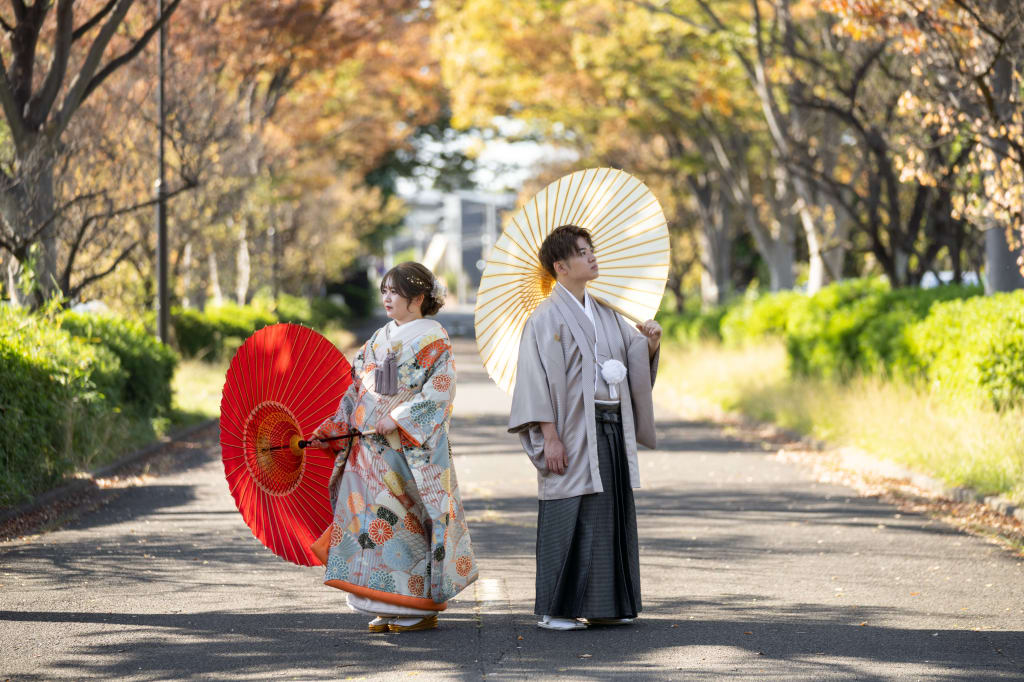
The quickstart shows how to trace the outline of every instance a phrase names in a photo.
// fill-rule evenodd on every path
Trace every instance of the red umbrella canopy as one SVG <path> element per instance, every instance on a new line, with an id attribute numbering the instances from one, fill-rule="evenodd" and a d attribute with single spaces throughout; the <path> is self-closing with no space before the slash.
<path id="1" fill-rule="evenodd" d="M 228 369 L 222 396 L 220 426 L 223 463 L 228 484 L 235 503 L 255 537 L 278 556 L 299 565 L 320 565 L 310 546 L 334 520 L 327 485 L 334 466 L 333 453 L 312 448 L 298 449 L 297 442 L 313 432 L 323 421 L 334 414 L 351 381 L 351 367 L 341 352 L 327 339 L 311 329 L 295 324 L 276 324 L 257 331 L 238 349 Z"/>

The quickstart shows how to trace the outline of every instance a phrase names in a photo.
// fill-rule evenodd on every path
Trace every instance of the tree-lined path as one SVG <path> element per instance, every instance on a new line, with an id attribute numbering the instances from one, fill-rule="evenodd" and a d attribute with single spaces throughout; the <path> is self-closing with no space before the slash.
<path id="1" fill-rule="evenodd" d="M 454 601 L 435 632 L 369 636 L 364 617 L 347 611 L 342 593 L 321 586 L 321 569 L 304 569 L 279 561 L 250 535 L 226 490 L 214 428 L 181 445 L 177 465 L 55 532 L 0 545 L 0 679 L 309 679 L 314 678 L 527 679 L 556 674 L 575 679 L 862 679 L 867 678 L 1009 680 L 1024 677 L 1024 563 L 998 547 L 835 486 L 816 483 L 805 469 L 771 459 L 759 444 L 732 439 L 714 425 L 678 420 L 669 405 L 659 406 L 660 449 L 640 453 L 645 487 L 637 496 L 645 612 L 635 626 L 563 633 L 538 630 L 532 612 L 536 501 L 534 474 L 515 439 L 504 432 L 508 400 L 486 377 L 470 339 L 457 340 L 459 386 L 452 432 L 457 464 L 481 568 L 481 580 Z M 445 316 L 445 324 L 468 328 L 469 317 Z"/>

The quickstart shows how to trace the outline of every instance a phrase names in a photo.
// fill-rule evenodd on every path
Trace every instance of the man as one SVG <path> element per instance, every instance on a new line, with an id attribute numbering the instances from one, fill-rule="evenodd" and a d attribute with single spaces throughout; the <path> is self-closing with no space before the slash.
<path id="1" fill-rule="evenodd" d="M 539 500 L 535 613 L 542 628 L 560 630 L 583 629 L 588 624 L 629 624 L 641 610 L 637 530 L 632 488 L 639 487 L 637 443 L 654 448 L 655 442 L 651 391 L 658 362 L 661 328 L 653 319 L 633 327 L 586 291 L 586 284 L 599 275 L 590 233 L 572 224 L 556 228 L 544 241 L 538 254 L 543 267 L 556 281 L 550 297 L 541 303 L 527 321 L 521 342 L 508 431 L 519 434 L 525 449 L 538 471 Z"/>

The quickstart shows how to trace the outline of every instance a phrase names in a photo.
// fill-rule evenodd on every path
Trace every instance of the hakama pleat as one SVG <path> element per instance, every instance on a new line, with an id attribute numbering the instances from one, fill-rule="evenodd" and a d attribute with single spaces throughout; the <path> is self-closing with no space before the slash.
<path id="1" fill-rule="evenodd" d="M 642 610 L 635 506 L 629 476 L 620 415 L 617 408 L 610 409 L 599 406 L 596 411 L 599 469 L 604 492 L 556 500 L 539 501 L 535 614 L 565 618 L 633 618 Z"/>

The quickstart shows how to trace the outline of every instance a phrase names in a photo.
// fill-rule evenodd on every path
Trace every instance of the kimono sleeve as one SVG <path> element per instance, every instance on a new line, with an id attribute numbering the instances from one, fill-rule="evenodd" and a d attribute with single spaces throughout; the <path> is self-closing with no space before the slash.
<path id="1" fill-rule="evenodd" d="M 455 394 L 456 372 L 451 344 L 447 338 L 441 337 L 433 340 L 423 346 L 416 354 L 416 360 L 426 371 L 421 389 L 409 400 L 399 404 L 390 412 L 390 416 L 398 426 L 404 440 L 417 447 L 429 447 L 437 433 L 449 419 Z"/>
<path id="2" fill-rule="evenodd" d="M 648 350 L 647 339 L 636 329 L 619 315 L 616 315 L 626 348 L 627 357 L 646 357 L 650 375 L 650 387 L 654 386 L 660 359 L 660 344 L 652 357 Z"/>
<path id="3" fill-rule="evenodd" d="M 335 414 L 324 421 L 314 432 L 309 440 L 318 440 L 349 434 L 352 413 L 358 400 L 360 382 L 356 367 L 363 367 L 363 359 L 366 345 L 357 354 L 352 364 L 352 381 L 340 401 Z M 347 459 L 353 438 L 343 438 L 332 441 L 324 441 L 325 449 L 334 453 L 337 462 L 343 462 Z"/>
<path id="4" fill-rule="evenodd" d="M 519 433 L 529 429 L 539 422 L 556 422 L 556 417 L 551 402 L 551 390 L 542 359 L 535 317 L 531 316 L 524 327 L 518 355 L 516 383 L 513 392 L 511 409 L 508 427 L 509 433 Z"/>

